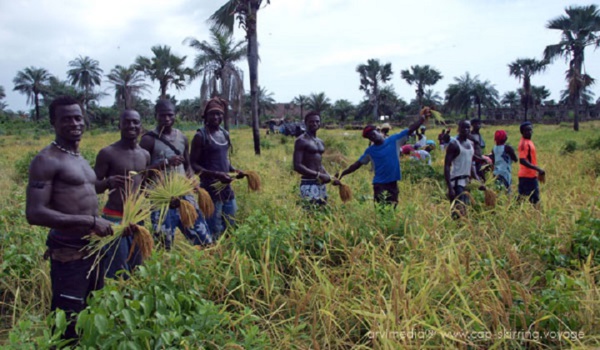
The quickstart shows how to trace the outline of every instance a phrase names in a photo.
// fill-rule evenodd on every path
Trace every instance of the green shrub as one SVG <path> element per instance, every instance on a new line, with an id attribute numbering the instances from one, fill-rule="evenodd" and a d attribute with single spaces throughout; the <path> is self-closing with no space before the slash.
<path id="1" fill-rule="evenodd" d="M 567 140 L 561 149 L 561 154 L 570 154 L 574 153 L 577 149 L 578 147 L 576 141 L 571 140 Z"/>

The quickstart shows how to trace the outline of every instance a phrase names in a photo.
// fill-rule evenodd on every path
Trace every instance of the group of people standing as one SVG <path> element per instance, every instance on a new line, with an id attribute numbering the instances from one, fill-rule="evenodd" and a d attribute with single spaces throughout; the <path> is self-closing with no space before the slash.
<path id="1" fill-rule="evenodd" d="M 195 245 L 205 245 L 215 242 L 228 226 L 234 225 L 237 206 L 234 192 L 230 185 L 233 179 L 230 173 L 240 178 L 246 175 L 232 166 L 228 156 L 231 143 L 228 132 L 220 126 L 227 107 L 226 101 L 216 98 L 209 100 L 203 112 L 204 126 L 195 133 L 190 149 L 187 137 L 179 130 L 173 127 L 176 114 L 174 104 L 169 100 L 159 100 L 155 107 L 156 128 L 144 134 L 137 143 L 143 127 L 139 113 L 134 110 L 124 110 L 119 117 L 120 140 L 100 150 L 94 168 L 80 155 L 79 146 L 85 127 L 82 110 L 77 100 L 69 97 L 58 97 L 49 106 L 50 122 L 55 131 L 55 140 L 39 152 L 31 162 L 26 198 L 26 216 L 29 224 L 49 227 L 46 257 L 50 259 L 50 274 L 52 285 L 51 310 L 62 309 L 69 315 L 70 319 L 64 338 L 76 339 L 75 316 L 86 307 L 86 300 L 90 293 L 103 287 L 105 276 L 114 278 L 120 270 L 124 279 L 142 260 L 135 247 L 131 255 L 133 228 L 126 229 L 116 244 L 103 253 L 104 257 L 98 265 L 94 263 L 95 257 L 88 256 L 88 235 L 108 236 L 113 234 L 112 224 L 122 222 L 124 202 L 128 195 L 140 189 L 143 182 L 157 173 L 175 172 L 190 177 L 199 174 L 201 187 L 208 191 L 216 207 L 212 217 L 204 218 L 194 197 L 190 195 L 173 199 L 165 219 L 160 223 L 158 211 L 152 212 L 151 219 L 154 232 L 168 250 L 172 246 L 176 227 Z M 198 218 L 192 227 L 184 227 L 178 209 L 182 200 L 190 202 L 197 211 Z M 108 199 L 99 217 L 97 195 L 108 190 Z M 216 192 L 214 182 L 225 184 Z"/>
<path id="2" fill-rule="evenodd" d="M 121 221 L 126 196 L 140 189 L 146 179 L 157 173 L 175 172 L 190 177 L 199 175 L 201 187 L 209 193 L 215 205 L 215 214 L 208 218 L 203 216 L 194 197 L 190 195 L 173 199 L 164 220 L 159 223 L 159 212 L 153 212 L 151 216 L 153 230 L 166 249 L 171 249 L 177 227 L 192 244 L 203 245 L 214 243 L 228 226 L 234 226 L 237 206 L 234 192 L 230 185 L 233 180 L 245 176 L 244 172 L 233 167 L 229 158 L 231 142 L 228 132 L 220 126 L 228 107 L 226 101 L 215 97 L 207 102 L 202 114 L 204 126 L 197 130 L 190 145 L 184 133 L 173 127 L 176 116 L 175 105 L 169 100 L 159 100 L 155 106 L 156 127 L 141 136 L 142 122 L 139 113 L 134 110 L 124 110 L 119 117 L 120 139 L 98 152 L 94 169 L 79 153 L 79 144 L 85 129 L 84 117 L 78 101 L 69 97 L 58 97 L 49 106 L 50 122 L 55 131 L 55 140 L 39 152 L 31 162 L 26 204 L 26 216 L 29 224 L 49 227 L 46 257 L 50 259 L 52 290 L 51 310 L 60 308 L 69 314 L 70 319 L 64 338 L 76 339 L 75 316 L 86 307 L 86 299 L 92 291 L 102 288 L 105 276 L 114 278 L 120 270 L 124 279 L 141 262 L 140 253 L 134 249 L 131 255 L 133 228 L 126 229 L 116 245 L 106 251 L 103 262 L 96 265 L 86 251 L 89 235 L 108 236 L 113 234 L 112 225 Z M 390 135 L 371 124 L 362 129 L 362 136 L 371 142 L 358 159 L 339 174 L 330 175 L 321 163 L 326 144 L 317 135 L 321 121 L 319 113 L 309 112 L 304 119 L 307 130 L 294 141 L 293 169 L 300 174 L 300 197 L 309 204 L 319 206 L 328 203 L 326 184 L 340 185 L 342 178 L 371 162 L 374 175 L 372 182 L 375 203 L 397 206 L 399 194 L 398 183 L 402 177 L 399 158 L 400 148 L 414 132 L 426 122 L 432 113 L 424 109 L 418 119 L 407 128 L 395 134 Z M 472 134 L 470 121 L 460 121 L 458 128 L 458 136 L 447 143 L 444 171 L 450 200 L 467 201 L 462 195 L 470 178 L 478 178 L 475 161 L 481 157 L 481 149 L 486 146 L 476 128 Z M 519 194 L 527 195 L 534 204 L 539 201 L 537 174 L 545 174 L 537 164 L 536 150 L 531 138 L 533 131 L 531 123 L 522 123 L 521 128 L 522 137 L 519 147 Z M 516 161 L 515 151 L 506 143 L 507 133 L 500 131 L 495 134 L 496 145 L 492 153 L 495 164 L 494 173 L 503 185 L 510 187 L 511 162 Z M 197 210 L 198 218 L 192 227 L 183 226 L 178 209 L 182 201 L 188 201 Z M 99 217 L 97 195 L 108 190 L 108 199 Z M 227 186 L 214 187 L 217 182 Z"/>

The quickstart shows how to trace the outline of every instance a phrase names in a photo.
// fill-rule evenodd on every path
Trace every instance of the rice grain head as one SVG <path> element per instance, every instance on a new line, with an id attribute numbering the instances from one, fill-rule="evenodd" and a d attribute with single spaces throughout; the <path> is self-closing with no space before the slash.
<path id="1" fill-rule="evenodd" d="M 339 190 L 340 197 L 343 203 L 344 202 L 345 203 L 351 200 L 352 198 L 352 191 L 350 187 L 348 185 L 340 183 Z"/>
<path id="2" fill-rule="evenodd" d="M 215 208 L 214 203 L 211 198 L 209 192 L 204 189 L 198 186 L 197 185 L 196 190 L 198 194 L 198 203 L 200 211 L 202 212 L 205 218 L 209 218 L 214 214 Z"/>
<path id="3" fill-rule="evenodd" d="M 495 192 L 491 189 L 487 188 L 485 191 L 485 205 L 488 207 L 492 208 L 496 206 L 497 198 L 497 196 Z"/>
<path id="4" fill-rule="evenodd" d="M 134 234 L 133 243 L 130 249 L 128 259 L 132 257 L 135 247 L 139 247 L 141 255 L 144 260 L 150 257 L 153 249 L 153 240 L 152 236 L 148 230 L 144 226 L 140 225 L 136 225 L 137 230 Z"/>
<path id="5" fill-rule="evenodd" d="M 181 221 L 185 228 L 189 228 L 193 227 L 195 223 L 198 218 L 198 214 L 195 208 L 191 203 L 187 201 L 182 199 L 180 201 L 179 214 L 180 212 Z"/>
<path id="6" fill-rule="evenodd" d="M 254 171 L 246 171 L 245 174 L 247 178 L 248 186 L 248 188 L 252 191 L 259 191 L 261 187 L 261 181 L 260 177 L 258 173 Z"/>

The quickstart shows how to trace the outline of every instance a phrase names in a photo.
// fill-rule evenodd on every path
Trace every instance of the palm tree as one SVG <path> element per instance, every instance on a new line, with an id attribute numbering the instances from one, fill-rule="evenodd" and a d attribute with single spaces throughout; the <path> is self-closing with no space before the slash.
<path id="1" fill-rule="evenodd" d="M 39 103 L 39 96 L 44 90 L 49 81 L 51 75 L 45 68 L 37 68 L 33 66 L 26 68 L 22 71 L 19 71 L 13 81 L 15 85 L 13 90 L 26 95 L 28 104 L 34 104 L 35 108 L 35 119 L 36 121 L 40 119 Z"/>
<path id="2" fill-rule="evenodd" d="M 366 97 L 373 102 L 373 107 L 372 114 L 373 120 L 378 120 L 379 114 L 379 97 L 381 86 L 391 79 L 393 72 L 392 73 L 391 63 L 381 65 L 378 59 L 369 59 L 366 64 L 359 64 L 356 69 L 360 76 L 360 84 L 359 89 L 365 91 Z"/>
<path id="3" fill-rule="evenodd" d="M 292 104 L 300 107 L 300 118 L 303 118 L 304 116 L 304 106 L 307 104 L 308 98 L 307 96 L 301 94 L 297 96 L 291 101 Z"/>
<path id="4" fill-rule="evenodd" d="M 116 65 L 107 76 L 108 82 L 112 84 L 115 91 L 115 104 L 121 105 L 126 109 L 133 108 L 135 100 L 140 96 L 142 92 L 147 92 L 149 86 L 145 83 L 141 72 L 137 71 L 133 65 L 127 68 L 120 65 Z"/>
<path id="5" fill-rule="evenodd" d="M 568 83 L 569 101 L 574 110 L 574 123 L 573 127 L 575 131 L 579 130 L 578 108 L 581 98 L 581 94 L 589 85 L 593 80 L 590 76 L 582 72 L 584 60 L 584 51 L 587 46 L 600 46 L 600 39 L 596 33 L 600 31 L 600 12 L 595 4 L 586 6 L 570 6 L 565 9 L 566 14 L 552 19 L 547 23 L 546 27 L 550 29 L 561 30 L 561 39 L 559 43 L 547 46 L 544 51 L 544 57 L 546 61 L 551 61 L 558 57 L 564 57 L 569 60 L 569 69 L 567 70 L 566 77 Z"/>
<path id="6" fill-rule="evenodd" d="M 5 91 L 3 86 L 0 86 L 0 111 L 3 111 L 7 106 L 7 104 L 6 103 L 2 101 L 6 96 Z"/>
<path id="7" fill-rule="evenodd" d="M 593 104 L 595 94 L 587 87 L 580 92 L 580 97 L 578 103 L 580 105 L 588 106 Z M 568 89 L 564 90 L 561 90 L 560 95 L 560 103 L 564 105 L 569 105 L 571 101 L 570 95 Z"/>
<path id="8" fill-rule="evenodd" d="M 474 106 L 477 106 L 477 112 L 478 118 L 481 118 L 481 111 L 482 107 L 495 107 L 498 103 L 498 92 L 488 80 L 481 82 L 477 75 L 472 78 L 468 72 L 463 77 L 453 78 L 457 82 L 454 84 L 450 84 L 446 91 L 446 105 L 450 110 L 467 113 L 469 109 Z"/>
<path id="9" fill-rule="evenodd" d="M 325 111 L 331 107 L 330 100 L 323 91 L 317 94 L 313 93 L 309 96 L 306 104 L 309 109 L 316 112 L 320 114 Z"/>
<path id="10" fill-rule="evenodd" d="M 225 4 L 214 13 L 209 19 L 212 24 L 216 25 L 218 29 L 232 33 L 236 17 L 239 22 L 241 27 L 245 30 L 248 43 L 247 48 L 247 55 L 249 67 L 250 83 L 250 92 L 252 104 L 251 110 L 254 146 L 256 155 L 260 155 L 260 125 L 258 109 L 258 95 L 259 91 L 258 84 L 258 64 L 259 56 L 258 52 L 257 23 L 258 12 L 261 7 L 263 0 L 228 0 Z M 268 4 L 271 0 L 264 0 Z"/>
<path id="11" fill-rule="evenodd" d="M 503 96 L 501 102 L 502 105 L 508 107 L 513 108 L 517 107 L 520 103 L 519 93 L 515 91 L 507 91 Z"/>
<path id="12" fill-rule="evenodd" d="M 258 99 L 258 111 L 260 116 L 264 115 L 269 111 L 274 111 L 276 108 L 276 102 L 273 97 L 273 93 L 266 90 L 266 89 L 259 86 Z M 245 108 L 249 111 L 252 107 L 252 99 L 251 95 L 245 94 Z"/>
<path id="13" fill-rule="evenodd" d="M 549 97 L 551 93 L 550 92 L 545 86 L 532 86 L 531 89 L 531 94 L 532 96 L 534 109 L 539 106 L 541 106 L 544 101 Z"/>
<path id="14" fill-rule="evenodd" d="M 202 41 L 189 37 L 184 40 L 189 46 L 198 50 L 199 52 L 195 59 L 194 67 L 198 73 L 203 75 L 200 97 L 202 102 L 207 101 L 211 97 L 217 95 L 227 100 L 231 105 L 235 105 L 241 108 L 241 102 L 244 98 L 243 75 L 243 71 L 234 65 L 236 62 L 246 57 L 247 49 L 245 42 L 241 41 L 235 42 L 231 33 L 222 33 L 213 26 L 210 30 L 211 38 L 211 42 Z M 224 125 L 225 129 L 229 130 L 229 118 L 228 113 L 225 113 L 224 120 Z"/>
<path id="15" fill-rule="evenodd" d="M 443 78 L 440 72 L 434 68 L 433 68 L 428 65 L 421 66 L 417 65 L 415 66 L 411 66 L 412 73 L 408 70 L 401 70 L 401 78 L 405 80 L 410 85 L 415 85 L 416 89 L 417 103 L 418 101 L 419 109 L 423 106 L 423 97 L 425 93 L 425 86 L 430 86 L 434 85 Z"/>
<path id="16" fill-rule="evenodd" d="M 422 97 L 422 101 L 420 102 L 424 105 L 431 106 L 438 106 L 442 104 L 443 103 L 443 99 L 439 93 L 434 91 L 433 89 L 427 89 Z M 423 106 L 420 103 L 419 106 Z"/>
<path id="17" fill-rule="evenodd" d="M 523 80 L 523 84 L 521 96 L 521 103 L 524 109 L 524 120 L 527 121 L 528 111 L 533 105 L 534 103 L 531 90 L 531 76 L 537 73 L 542 72 L 546 69 L 548 61 L 539 61 L 535 59 L 525 58 L 520 58 L 508 65 L 509 69 L 509 75 L 516 77 L 519 81 Z"/>
<path id="18" fill-rule="evenodd" d="M 71 84 L 80 88 L 84 93 L 84 99 L 83 104 L 85 111 L 83 112 L 87 112 L 92 91 L 95 85 L 101 85 L 101 79 L 103 70 L 99 68 L 99 62 L 87 56 L 84 57 L 81 56 L 69 62 L 68 65 L 72 68 L 66 72 Z"/>
<path id="19" fill-rule="evenodd" d="M 192 69 L 184 67 L 186 56 L 181 57 L 171 53 L 171 48 L 166 45 L 163 46 L 157 45 L 150 48 L 155 56 L 150 58 L 141 56 L 137 57 L 135 63 L 135 69 L 142 72 L 152 80 L 159 82 L 160 99 L 167 99 L 167 90 L 170 84 L 178 90 L 185 88 L 185 82 L 186 78 L 193 78 L 195 75 Z"/>
<path id="20" fill-rule="evenodd" d="M 338 118 L 341 122 L 345 122 L 350 115 L 355 112 L 355 106 L 349 101 L 345 99 L 341 99 L 336 101 L 335 102 L 331 108 L 334 115 L 334 117 L 338 117 Z"/>

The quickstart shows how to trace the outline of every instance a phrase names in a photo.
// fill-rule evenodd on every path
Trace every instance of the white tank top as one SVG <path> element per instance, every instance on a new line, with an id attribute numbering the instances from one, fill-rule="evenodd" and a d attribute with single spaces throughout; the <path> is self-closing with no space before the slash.
<path id="1" fill-rule="evenodd" d="M 450 176 L 452 186 L 466 186 L 471 173 L 472 160 L 474 153 L 474 146 L 472 140 L 466 140 L 467 145 L 468 143 L 469 149 L 464 145 L 457 139 L 450 141 L 457 144 L 459 148 L 460 152 L 458 156 L 453 160 L 451 167 Z"/>

